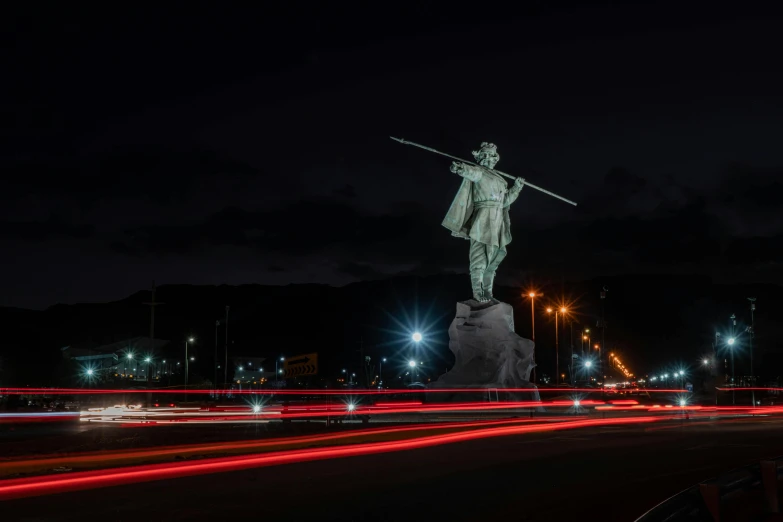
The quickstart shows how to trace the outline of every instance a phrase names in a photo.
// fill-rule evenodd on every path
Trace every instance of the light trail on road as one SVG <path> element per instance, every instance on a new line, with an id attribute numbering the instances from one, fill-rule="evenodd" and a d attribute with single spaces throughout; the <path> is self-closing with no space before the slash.
<path id="1" fill-rule="evenodd" d="M 377 395 L 461 393 L 485 394 L 490 391 L 501 393 L 598 393 L 612 395 L 631 393 L 631 390 L 611 391 L 593 388 L 489 388 L 485 389 L 445 388 L 415 389 L 344 390 L 232 390 L 178 389 L 143 389 L 123 390 L 72 388 L 0 388 L 0 395 L 95 395 L 118 394 L 176 394 L 213 395 L 217 397 L 222 397 L 236 395 L 301 395 L 305 396 L 324 395 Z M 687 389 L 634 389 L 632 393 L 689 393 Z"/>
<path id="2" fill-rule="evenodd" d="M 348 446 L 283 451 L 261 455 L 205 459 L 192 462 L 155 464 L 119 469 L 79 472 L 64 476 L 43 476 L 0 481 L 0 500 L 4 500 L 159 480 L 302 462 L 426 448 L 441 445 L 493 437 L 600 426 L 643 424 L 678 418 L 678 416 L 648 416 L 639 417 L 600 419 L 586 419 L 556 423 L 484 428 L 463 432 L 427 436 L 399 441 L 356 444 Z"/>
<path id="3" fill-rule="evenodd" d="M 352 430 L 337 433 L 273 438 L 269 439 L 217 442 L 206 444 L 187 444 L 160 446 L 150 448 L 121 450 L 109 452 L 101 451 L 65 454 L 47 458 L 0 460 L 0 472 L 23 468 L 50 469 L 58 466 L 91 465 L 112 461 L 145 459 L 196 453 L 201 454 L 235 451 L 257 451 L 269 448 L 302 444 L 321 444 L 365 437 L 375 437 L 381 435 L 401 434 L 419 431 L 444 431 L 458 429 L 483 428 L 538 423 L 540 424 L 587 419 L 585 416 L 568 415 L 538 419 L 526 418 L 448 422 L 434 424 L 430 423 L 411 424 L 399 426 Z"/>

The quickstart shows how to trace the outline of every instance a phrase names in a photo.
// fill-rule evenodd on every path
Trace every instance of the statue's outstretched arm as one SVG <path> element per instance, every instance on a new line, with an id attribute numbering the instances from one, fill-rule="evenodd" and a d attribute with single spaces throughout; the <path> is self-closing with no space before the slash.
<path id="1" fill-rule="evenodd" d="M 525 184 L 525 179 L 517 177 L 512 187 L 509 190 L 504 206 L 508 207 L 516 200 Z"/>
<path id="2" fill-rule="evenodd" d="M 479 167 L 455 161 L 451 164 L 450 171 L 456 173 L 466 179 L 473 182 L 478 182 L 482 178 L 483 174 L 483 169 Z"/>

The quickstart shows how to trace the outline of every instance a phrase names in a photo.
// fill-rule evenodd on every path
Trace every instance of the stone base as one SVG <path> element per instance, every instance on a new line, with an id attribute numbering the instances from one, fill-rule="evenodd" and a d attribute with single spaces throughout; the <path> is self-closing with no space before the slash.
<path id="1" fill-rule="evenodd" d="M 480 303 L 472 299 L 464 302 L 458 302 L 456 316 L 449 328 L 449 347 L 456 357 L 454 367 L 429 386 L 433 388 L 469 388 L 482 389 L 497 388 L 500 394 L 504 388 L 536 388 L 529 380 L 534 365 L 533 358 L 534 343 L 530 340 L 522 338 L 514 332 L 513 309 L 510 305 L 494 299 L 487 303 Z M 538 392 L 530 393 L 520 392 L 518 400 L 538 400 Z"/>

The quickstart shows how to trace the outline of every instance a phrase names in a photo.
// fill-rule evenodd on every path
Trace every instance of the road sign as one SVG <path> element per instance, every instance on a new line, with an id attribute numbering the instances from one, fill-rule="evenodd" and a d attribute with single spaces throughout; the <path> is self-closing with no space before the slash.
<path id="1" fill-rule="evenodd" d="M 312 354 L 301 355 L 288 358 L 284 361 L 284 374 L 285 378 L 312 375 L 316 375 L 318 372 L 317 353 L 310 353 Z"/>

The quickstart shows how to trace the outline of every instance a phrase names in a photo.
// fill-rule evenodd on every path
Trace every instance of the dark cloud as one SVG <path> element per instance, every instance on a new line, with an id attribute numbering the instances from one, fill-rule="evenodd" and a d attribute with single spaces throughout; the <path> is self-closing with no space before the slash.
<path id="1" fill-rule="evenodd" d="M 379 279 L 387 276 L 390 274 L 385 274 L 379 271 L 372 265 L 361 263 L 357 263 L 350 261 L 343 261 L 338 264 L 336 268 L 337 271 L 361 280 L 370 280 Z"/>
<path id="2" fill-rule="evenodd" d="M 341 187 L 337 189 L 335 189 L 334 193 L 339 196 L 342 196 L 348 198 L 356 198 L 357 196 L 354 186 L 349 184 L 346 184 Z"/>
<path id="3" fill-rule="evenodd" d="M 53 217 L 48 220 L 41 222 L 0 222 L 0 239 L 13 239 L 27 241 L 42 241 L 59 238 L 64 238 L 85 239 L 91 237 L 94 232 L 94 227 L 90 225 L 80 225 L 68 223 L 56 217 Z"/>
<path id="4" fill-rule="evenodd" d="M 249 179 L 264 174 L 246 164 L 226 157 L 209 150 L 192 147 L 179 148 L 170 146 L 150 145 L 137 145 L 116 148 L 87 161 L 77 158 L 60 158 L 60 163 L 33 161 L 18 162 L 8 167 L 7 172 L 15 182 L 1 195 L 0 199 L 14 200 L 30 196 L 43 196 L 63 198 L 83 207 L 88 207 L 99 201 L 109 201 L 115 199 L 145 199 L 161 205 L 169 204 L 173 201 L 182 201 L 193 189 L 204 190 L 214 189 L 216 185 L 240 185 Z"/>
<path id="5" fill-rule="evenodd" d="M 228 245 L 258 249 L 264 251 L 277 251 L 295 255 L 309 255 L 330 247 L 339 247 L 345 254 L 385 241 L 401 240 L 410 237 L 416 225 L 414 217 L 409 215 L 372 214 L 364 213 L 349 205 L 333 201 L 298 201 L 278 210 L 268 211 L 250 211 L 235 207 L 228 207 L 200 222 L 192 225 L 172 226 L 143 226 L 125 231 L 125 240 L 120 242 L 132 250 L 158 254 L 190 252 L 206 245 L 211 246 Z"/>

